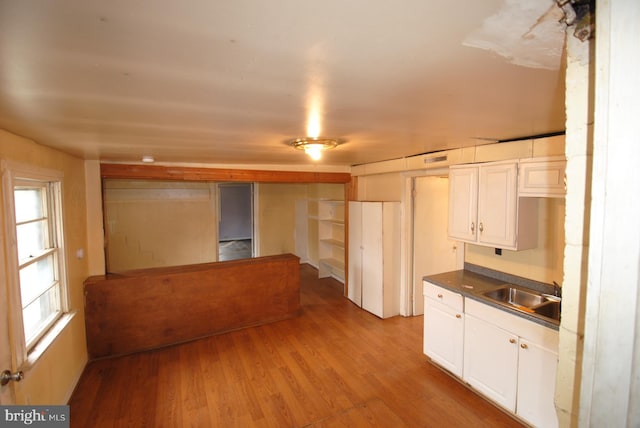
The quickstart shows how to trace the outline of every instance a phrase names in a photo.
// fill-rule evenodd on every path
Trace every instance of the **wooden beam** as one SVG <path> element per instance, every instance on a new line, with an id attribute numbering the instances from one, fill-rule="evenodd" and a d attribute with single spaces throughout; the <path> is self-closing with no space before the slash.
<path id="1" fill-rule="evenodd" d="M 147 165 L 117 164 L 101 164 L 101 178 L 106 179 L 130 179 L 153 180 L 202 181 L 231 182 L 254 182 L 277 183 L 349 183 L 352 176 L 348 173 L 280 171 L 233 169 Z"/>

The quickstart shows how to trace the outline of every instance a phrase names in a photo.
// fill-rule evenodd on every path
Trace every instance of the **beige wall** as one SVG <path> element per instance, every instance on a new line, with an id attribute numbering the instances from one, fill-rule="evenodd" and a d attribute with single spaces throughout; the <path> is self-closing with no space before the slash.
<path id="1" fill-rule="evenodd" d="M 388 173 L 362 176 L 358 177 L 358 195 L 357 199 L 361 201 L 402 201 L 402 193 L 403 177 L 401 173 L 397 172 Z"/>
<path id="2" fill-rule="evenodd" d="M 311 201 L 319 199 L 331 199 L 344 200 L 344 185 L 340 184 L 312 183 L 314 184 L 259 183 L 258 188 L 258 234 L 260 256 L 288 253 L 295 254 L 295 227 L 296 221 L 305 221 L 309 219 L 295 219 L 296 212 L 295 208 L 296 200 L 304 200 Z M 310 220 L 308 226 L 307 235 L 308 253 L 309 261 L 313 264 L 317 264 L 318 255 L 318 240 L 317 221 Z"/>
<path id="3" fill-rule="evenodd" d="M 308 194 L 308 198 L 313 199 L 325 199 L 340 200 L 344 200 L 345 196 L 344 191 L 344 185 L 340 184 L 318 183 L 307 184 Z"/>
<path id="4" fill-rule="evenodd" d="M 28 140 L 4 131 L 0 129 L 0 158 L 38 167 L 62 171 L 64 175 L 63 198 L 64 208 L 64 236 L 71 311 L 76 311 L 76 315 L 39 359 L 31 366 L 22 368 L 25 374 L 24 381 L 15 384 L 17 403 L 46 404 L 65 404 L 82 372 L 87 360 L 83 306 L 83 282 L 88 275 L 88 262 L 86 257 L 76 258 L 76 250 L 87 250 L 86 202 L 85 195 L 85 173 L 83 160 L 52 150 Z M 7 271 L 4 266 L 5 260 L 3 256 L 0 260 L 0 271 L 4 277 Z M 2 277 L 2 284 L 6 284 L 7 278 Z M 2 212 L 0 218 L 5 219 L 5 213 Z M 7 328 L 4 324 L 1 328 Z"/>
<path id="5" fill-rule="evenodd" d="M 96 160 L 85 161 L 85 174 L 87 214 L 87 256 L 89 272 L 89 276 L 94 275 L 103 275 L 106 271 L 106 267 L 104 253 L 105 244 L 103 222 L 103 212 L 102 185 L 100 173 L 100 163 Z"/>
<path id="6" fill-rule="evenodd" d="M 258 188 L 258 200 L 257 207 L 259 254 L 263 256 L 287 253 L 295 254 L 295 200 L 307 198 L 307 184 L 281 184 L 259 183 Z"/>
<path id="7" fill-rule="evenodd" d="M 561 284 L 563 279 L 564 226 L 565 214 L 565 198 L 538 198 L 538 247 L 529 250 L 517 251 L 502 250 L 502 255 L 496 255 L 493 248 L 486 247 L 469 244 L 465 244 L 465 258 L 466 262 L 549 284 L 556 282 Z"/>
<path id="8" fill-rule="evenodd" d="M 109 272 L 119 272 L 134 269 L 204 263 L 217 260 L 217 218 L 215 185 L 205 182 L 126 180 L 104 180 L 104 195 L 105 225 L 107 241 L 107 267 Z"/>
<path id="9" fill-rule="evenodd" d="M 134 180 L 108 180 L 105 184 L 105 211 L 107 218 L 106 230 L 109 266 L 109 272 L 157 266 L 166 266 L 215 261 L 216 223 L 216 200 L 212 183 L 161 182 Z M 256 239 L 259 256 L 264 256 L 296 252 L 295 237 L 296 212 L 295 208 L 296 200 L 323 199 L 344 199 L 344 184 L 258 183 L 256 187 Z M 312 263 L 317 260 L 317 227 L 310 223 L 308 233 L 309 255 Z M 102 250 L 94 249 L 95 258 L 101 257 Z"/>

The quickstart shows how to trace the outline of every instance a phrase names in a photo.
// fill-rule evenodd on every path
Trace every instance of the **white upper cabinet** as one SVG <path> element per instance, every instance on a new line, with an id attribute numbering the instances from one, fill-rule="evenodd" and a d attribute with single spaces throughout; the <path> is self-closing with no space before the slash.
<path id="1" fill-rule="evenodd" d="M 517 188 L 517 163 L 510 162 L 479 166 L 477 234 L 478 242 L 498 247 L 510 247 L 515 246 L 516 240 Z"/>
<path id="2" fill-rule="evenodd" d="M 478 167 L 472 166 L 464 167 L 451 167 L 449 174 L 449 207 L 448 234 L 450 238 L 470 242 L 476 242 L 477 220 Z"/>
<path id="3" fill-rule="evenodd" d="M 554 157 L 550 158 L 537 158 L 521 160 L 519 164 L 518 195 L 522 197 L 564 197 L 566 193 L 565 173 L 566 165 L 566 160 L 562 157 Z"/>
<path id="4" fill-rule="evenodd" d="M 451 166 L 449 175 L 450 187 L 448 234 L 450 238 L 480 245 L 515 250 L 535 248 L 537 244 L 537 202 L 533 199 L 518 199 L 518 161 L 507 161 L 470 165 Z"/>

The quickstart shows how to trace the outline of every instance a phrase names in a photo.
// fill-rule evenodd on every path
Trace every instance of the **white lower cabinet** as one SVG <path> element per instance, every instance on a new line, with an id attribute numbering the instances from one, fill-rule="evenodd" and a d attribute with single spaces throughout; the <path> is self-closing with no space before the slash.
<path id="1" fill-rule="evenodd" d="M 512 412 L 535 427 L 558 427 L 558 422 L 554 402 L 558 349 L 558 331 L 453 292 L 425 281 L 424 286 L 425 309 L 424 316 L 424 353 L 435 362 L 462 379 L 476 390 L 505 409 Z"/>
<path id="2" fill-rule="evenodd" d="M 515 412 L 516 404 L 518 357 L 518 337 L 504 330 L 471 315 L 467 314 L 465 318 L 464 363 L 464 371 L 463 380 L 480 392 L 506 409 Z"/>
<path id="3" fill-rule="evenodd" d="M 558 332 L 525 319 L 471 299 L 465 299 L 464 363 L 463 376 L 464 381 L 492 400 L 536 427 L 557 427 L 558 423 L 554 404 L 555 378 L 557 367 L 558 343 Z"/>
<path id="4" fill-rule="evenodd" d="M 464 323 L 463 300 L 462 295 L 452 292 L 424 281 L 424 353 L 441 366 L 457 376 L 462 378 L 463 366 L 463 343 Z"/>
<path id="5" fill-rule="evenodd" d="M 557 351 L 548 349 L 534 342 L 521 338 L 519 344 L 518 385 L 517 395 L 518 399 L 516 413 L 534 426 L 543 427 L 558 427 L 558 422 L 554 403 L 555 383 L 558 356 Z"/>

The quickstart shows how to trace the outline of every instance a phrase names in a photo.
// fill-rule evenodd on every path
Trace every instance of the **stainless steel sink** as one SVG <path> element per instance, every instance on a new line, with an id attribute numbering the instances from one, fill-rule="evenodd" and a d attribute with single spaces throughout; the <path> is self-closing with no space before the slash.
<path id="1" fill-rule="evenodd" d="M 526 308 L 532 308 L 545 302 L 549 299 L 542 294 L 534 292 L 530 292 L 522 289 L 509 286 L 507 286 L 483 293 L 485 296 L 496 301 L 517 306 L 522 306 Z"/>
<path id="2" fill-rule="evenodd" d="M 556 320 L 560 320 L 561 308 L 561 301 L 552 300 L 545 303 L 534 308 L 533 307 L 533 311 L 537 314 Z"/>
<path id="3" fill-rule="evenodd" d="M 561 306 L 561 298 L 552 295 L 526 290 L 508 285 L 483 293 L 484 296 L 501 304 L 511 306 L 524 312 L 533 313 L 558 321 L 560 320 Z"/>

